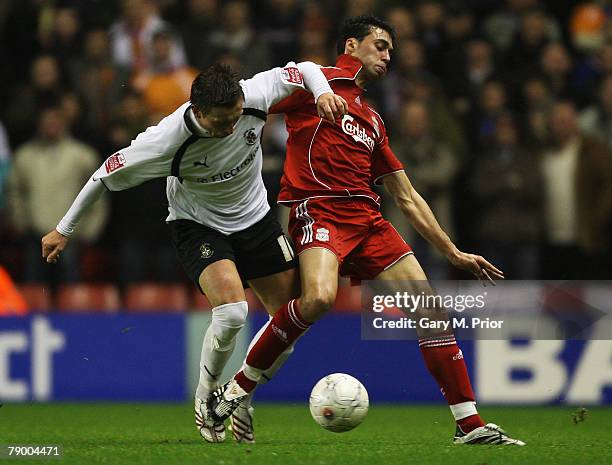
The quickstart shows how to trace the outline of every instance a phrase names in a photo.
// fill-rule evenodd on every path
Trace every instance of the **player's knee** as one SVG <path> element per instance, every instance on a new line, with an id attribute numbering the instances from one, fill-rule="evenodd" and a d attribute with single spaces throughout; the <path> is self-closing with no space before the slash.
<path id="1" fill-rule="evenodd" d="M 319 318 L 323 315 L 332 307 L 335 300 L 335 295 L 331 292 L 327 291 L 323 291 L 311 295 L 307 295 L 300 299 L 300 312 L 305 319 L 312 322 Z"/>
<path id="2" fill-rule="evenodd" d="M 232 342 L 239 331 L 245 325 L 248 313 L 248 305 L 246 301 L 239 301 L 218 306 L 214 308 L 212 317 L 213 333 L 219 348 L 226 347 Z"/>

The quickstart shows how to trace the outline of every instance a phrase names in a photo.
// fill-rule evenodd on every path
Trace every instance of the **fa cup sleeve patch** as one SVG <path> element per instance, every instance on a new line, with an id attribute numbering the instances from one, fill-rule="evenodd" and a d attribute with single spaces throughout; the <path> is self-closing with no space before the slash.
<path id="1" fill-rule="evenodd" d="M 109 174 L 125 166 L 126 161 L 124 156 L 118 152 L 111 156 L 106 160 L 105 165 L 106 173 Z"/>
<path id="2" fill-rule="evenodd" d="M 283 82 L 290 84 L 303 85 L 303 80 L 302 75 L 297 67 L 286 67 L 281 70 L 281 75 Z"/>

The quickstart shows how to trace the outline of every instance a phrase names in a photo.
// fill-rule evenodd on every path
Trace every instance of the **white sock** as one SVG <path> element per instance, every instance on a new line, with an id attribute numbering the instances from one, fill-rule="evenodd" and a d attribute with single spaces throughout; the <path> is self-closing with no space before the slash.
<path id="1" fill-rule="evenodd" d="M 212 321 L 205 334 L 202 346 L 200 364 L 200 374 L 199 381 L 196 391 L 196 396 L 201 399 L 205 399 L 211 391 L 217 387 L 224 368 L 232 354 L 236 343 L 236 335 L 246 322 L 246 318 L 248 311 L 247 301 L 242 301 L 223 305 L 213 308 Z"/>

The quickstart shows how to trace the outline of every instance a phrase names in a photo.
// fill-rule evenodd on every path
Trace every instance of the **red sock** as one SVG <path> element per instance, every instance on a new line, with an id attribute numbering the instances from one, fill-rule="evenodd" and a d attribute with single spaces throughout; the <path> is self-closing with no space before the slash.
<path id="1" fill-rule="evenodd" d="M 299 311 L 297 299 L 290 301 L 277 311 L 258 340 L 248 353 L 246 359 L 246 365 L 257 370 L 263 371 L 271 367 L 278 357 L 302 334 L 309 328 L 311 324 L 304 320 Z M 244 370 L 242 370 L 234 378 L 243 389 L 249 392 L 256 386 L 257 381 L 251 379 L 245 375 Z"/>
<path id="2" fill-rule="evenodd" d="M 466 433 L 484 424 L 474 407 L 475 399 L 463 355 L 456 343 L 454 336 L 450 335 L 419 340 L 419 345 L 427 367 L 429 371 L 436 380 L 453 413 L 460 428 Z"/>

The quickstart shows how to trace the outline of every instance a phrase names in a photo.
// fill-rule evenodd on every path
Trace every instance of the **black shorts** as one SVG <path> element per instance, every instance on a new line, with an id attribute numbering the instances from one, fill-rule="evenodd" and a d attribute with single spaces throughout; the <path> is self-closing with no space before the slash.
<path id="1" fill-rule="evenodd" d="M 202 290 L 199 285 L 199 278 L 203 270 L 214 262 L 224 259 L 228 259 L 234 262 L 245 287 L 248 287 L 247 280 L 264 277 L 297 267 L 297 261 L 293 249 L 272 212 L 270 211 L 258 222 L 246 229 L 229 235 L 225 235 L 214 229 L 190 220 L 176 220 L 168 222 L 173 244 L 177 251 L 181 264 L 192 281 Z"/>

